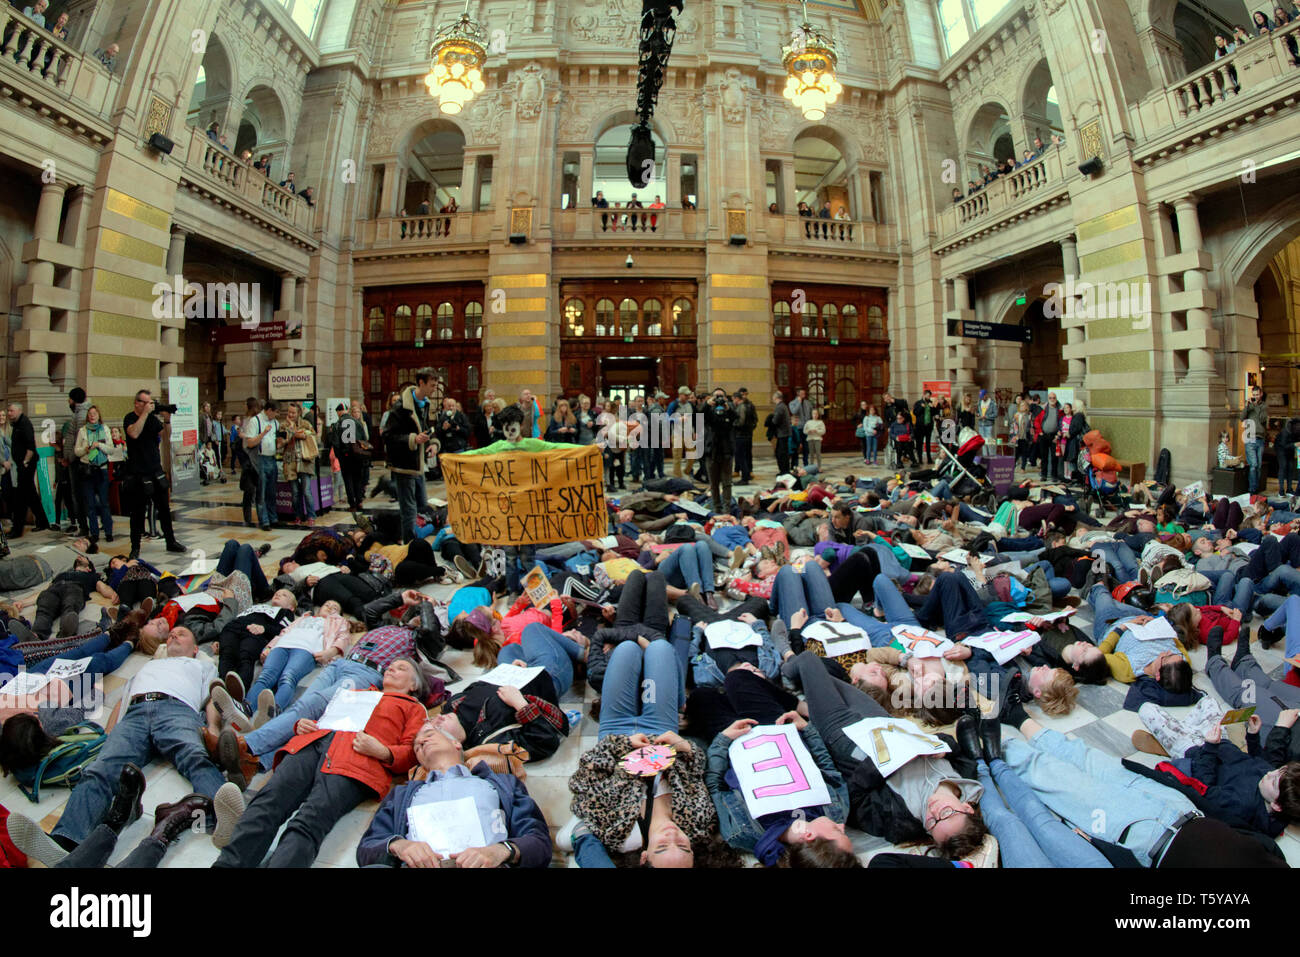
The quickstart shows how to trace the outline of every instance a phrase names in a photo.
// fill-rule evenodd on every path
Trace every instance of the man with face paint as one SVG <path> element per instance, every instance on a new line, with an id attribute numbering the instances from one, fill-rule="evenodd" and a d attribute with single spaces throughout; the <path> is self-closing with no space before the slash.
<path id="1" fill-rule="evenodd" d="M 419 509 L 427 505 L 428 497 L 425 481 L 425 458 L 428 444 L 434 433 L 431 422 L 433 410 L 430 398 L 435 388 L 435 374 L 432 368 L 426 367 L 416 371 L 416 385 L 406 387 L 397 406 L 391 412 L 383 432 L 389 467 L 397 490 L 402 542 L 409 542 L 414 536 L 415 519 Z"/>

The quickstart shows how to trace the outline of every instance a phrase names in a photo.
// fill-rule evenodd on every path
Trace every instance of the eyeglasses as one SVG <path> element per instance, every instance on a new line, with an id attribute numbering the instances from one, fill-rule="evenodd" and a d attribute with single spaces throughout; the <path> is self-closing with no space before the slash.
<path id="1" fill-rule="evenodd" d="M 927 816 L 925 824 L 925 830 L 929 831 L 939 822 L 947 820 L 955 814 L 969 814 L 969 812 L 957 807 L 949 806 L 941 811 L 937 816 L 933 815 Z"/>

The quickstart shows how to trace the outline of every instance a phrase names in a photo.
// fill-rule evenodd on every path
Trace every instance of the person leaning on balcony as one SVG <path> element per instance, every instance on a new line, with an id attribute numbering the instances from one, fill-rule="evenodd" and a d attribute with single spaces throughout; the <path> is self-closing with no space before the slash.
<path id="1" fill-rule="evenodd" d="M 952 194 L 952 200 L 955 205 L 965 198 L 964 195 L 959 187 L 953 187 Z"/>
<path id="2" fill-rule="evenodd" d="M 297 187 L 295 181 L 295 175 L 292 171 L 287 174 L 286 180 L 280 182 L 280 187 L 284 188 L 296 195 L 297 191 Z"/>
<path id="3" fill-rule="evenodd" d="M 107 47 L 96 51 L 95 56 L 107 70 L 111 73 L 115 70 L 115 63 L 119 48 L 118 44 L 112 43 Z"/>
<path id="4" fill-rule="evenodd" d="M 1214 58 L 1217 60 L 1236 51 L 1236 42 L 1229 42 L 1221 32 L 1214 36 L 1215 48 Z"/>
<path id="5" fill-rule="evenodd" d="M 49 30 L 55 38 L 61 40 L 66 41 L 69 33 L 67 26 L 69 19 L 69 13 L 63 12 L 58 16 L 55 25 Z"/>
<path id="6" fill-rule="evenodd" d="M 36 0 L 35 4 L 23 8 L 23 15 L 30 19 L 33 23 L 42 28 L 46 27 L 44 12 L 47 8 L 48 4 L 47 0 Z"/>
<path id="7" fill-rule="evenodd" d="M 1233 41 L 1238 48 L 1250 40 L 1250 35 L 1243 25 L 1238 24 L 1234 24 L 1233 29 Z"/>
<path id="8" fill-rule="evenodd" d="M 214 143 L 219 143 L 220 131 L 219 122 L 213 121 L 206 130 L 207 137 Z"/>
<path id="9" fill-rule="evenodd" d="M 298 194 L 299 198 L 303 199 L 309 207 L 314 207 L 314 188 L 309 186 L 310 187 L 304 187 Z"/>
<path id="10" fill-rule="evenodd" d="M 968 180 L 967 196 L 970 196 L 982 189 L 982 184 L 978 183 L 974 180 Z"/>
<path id="11" fill-rule="evenodd" d="M 607 209 L 609 206 L 609 202 L 603 195 L 603 191 L 598 191 L 592 201 L 593 208 Z M 608 231 L 608 214 L 602 212 L 601 216 L 602 224 L 602 230 Z"/>
<path id="12" fill-rule="evenodd" d="M 1295 16 L 1287 14 L 1283 7 L 1279 6 L 1274 8 L 1274 30 L 1278 30 L 1291 23 L 1295 20 Z M 1300 51 L 1297 47 L 1296 37 L 1292 34 L 1285 37 L 1284 41 L 1287 47 L 1290 59 L 1293 65 L 1300 66 Z"/>
<path id="13" fill-rule="evenodd" d="M 656 194 L 654 200 L 648 208 L 652 210 L 656 210 L 665 209 L 666 207 L 660 195 Z M 653 232 L 657 230 L 658 215 L 651 212 L 650 219 L 650 227 Z"/>
<path id="14" fill-rule="evenodd" d="M 1036 157 L 1040 156 L 1045 152 L 1046 147 L 1040 136 L 1035 136 L 1033 143 L 1033 155 Z"/>

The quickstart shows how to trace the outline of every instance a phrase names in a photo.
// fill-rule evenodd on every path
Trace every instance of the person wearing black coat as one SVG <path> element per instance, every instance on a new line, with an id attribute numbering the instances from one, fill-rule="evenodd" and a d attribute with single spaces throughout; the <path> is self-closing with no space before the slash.
<path id="1" fill-rule="evenodd" d="M 12 434 L 11 456 L 16 468 L 17 484 L 14 490 L 14 505 L 13 528 L 9 536 L 12 539 L 21 537 L 29 508 L 34 515 L 37 532 L 49 529 L 49 523 L 36 487 L 36 473 L 39 463 L 32 422 L 25 414 L 19 404 L 11 403 L 8 410 Z"/>
<path id="2" fill-rule="evenodd" d="M 1281 494 L 1294 494 L 1300 487 L 1300 469 L 1297 465 L 1295 447 L 1300 435 L 1300 418 L 1292 418 L 1285 422 L 1279 430 L 1275 439 L 1275 451 L 1278 463 L 1278 489 Z"/>
<path id="3" fill-rule="evenodd" d="M 455 408 L 455 400 L 449 397 L 444 400 L 444 409 L 438 414 L 434 424 L 435 433 L 441 444 L 441 453 L 457 453 L 466 449 L 470 433 L 470 426 L 465 414 Z"/>
<path id="4" fill-rule="evenodd" d="M 709 403 L 704 409 L 704 422 L 707 441 L 707 475 L 710 487 L 712 509 L 718 513 L 729 513 L 732 494 L 732 470 L 737 430 L 740 424 L 740 415 L 722 388 L 716 388 L 712 394 Z"/>
<path id="5" fill-rule="evenodd" d="M 913 420 L 913 433 L 914 447 L 917 451 L 917 461 L 920 465 L 923 455 L 926 462 L 932 464 L 933 460 L 930 451 L 930 443 L 938 414 L 933 405 L 931 391 L 925 390 L 922 398 L 916 402 L 912 410 Z"/>

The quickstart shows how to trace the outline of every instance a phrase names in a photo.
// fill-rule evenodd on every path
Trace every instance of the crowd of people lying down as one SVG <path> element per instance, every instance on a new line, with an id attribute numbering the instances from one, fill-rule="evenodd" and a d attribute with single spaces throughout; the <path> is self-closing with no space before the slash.
<path id="1" fill-rule="evenodd" d="M 86 661 L 85 671 L 0 700 L 0 766 L 27 786 L 49 778 L 69 740 L 95 740 L 52 831 L 9 807 L 8 834 L 18 851 L 51 867 L 105 866 L 123 829 L 145 811 L 145 765 L 161 757 L 189 781 L 194 793 L 153 809 L 153 829 L 118 866 L 157 866 L 201 814 L 219 851 L 214 867 L 309 866 L 341 817 L 368 801 L 379 803 L 354 852 L 359 866 L 552 866 L 556 846 L 583 867 L 638 866 L 923 866 L 1086 867 L 1287 866 L 1275 841 L 1300 813 L 1300 675 L 1300 517 L 1285 499 L 1231 501 L 1149 484 L 1134 488 L 1128 507 L 1102 518 L 1060 486 L 1026 482 L 981 509 L 930 470 L 899 477 L 831 479 L 812 465 L 720 513 L 688 478 L 655 479 L 611 502 L 607 538 L 497 549 L 459 540 L 440 509 L 423 510 L 411 542 L 384 542 L 371 527 L 315 527 L 285 556 L 230 540 L 210 578 L 185 582 L 139 559 L 78 555 L 29 601 L 3 604 L 5 672 L 46 673 L 54 661 Z M 750 800 L 732 744 L 757 729 L 790 725 L 822 779 L 816 806 L 765 812 Z M 1152 761 L 1123 758 L 1045 726 L 1076 708 L 1083 687 L 1113 682 L 1143 724 L 1132 745 Z M 569 780 L 569 811 L 549 821 L 527 790 L 527 765 L 553 759 L 575 729 L 576 708 L 599 727 Z M 144 656 L 97 737 L 87 689 L 136 654 Z M 890 733 L 925 741 L 929 750 L 895 768 L 854 727 L 883 717 Z M 352 724 L 329 717 L 342 691 L 372 693 Z M 1285 649 L 1284 677 L 1272 679 L 1254 654 L 1275 645 Z M 524 594 L 520 574 L 538 565 L 547 573 L 550 594 Z M 1020 635 L 1009 660 L 985 635 Z M 588 705 L 571 692 L 578 681 L 599 693 Z"/>

